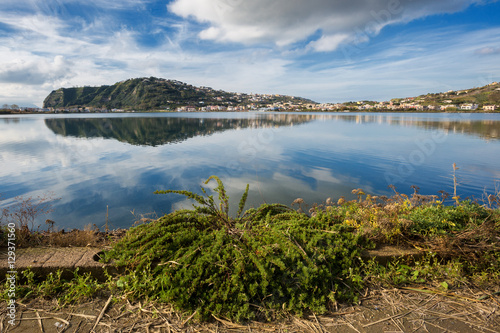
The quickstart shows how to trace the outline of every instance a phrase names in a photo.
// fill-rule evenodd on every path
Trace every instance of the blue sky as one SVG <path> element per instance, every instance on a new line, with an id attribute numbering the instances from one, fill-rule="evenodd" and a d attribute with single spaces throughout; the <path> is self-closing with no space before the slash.
<path id="1" fill-rule="evenodd" d="M 44 98 L 53 90 L 62 87 L 110 84 L 133 77 L 154 76 L 230 91 L 250 93 L 274 93 L 301 96 L 320 102 L 340 102 L 354 100 L 379 100 L 481 86 L 500 79 L 500 1 L 482 0 L 283 0 L 85 0 L 1 0 L 0 7 L 0 103 L 41 106 Z"/>

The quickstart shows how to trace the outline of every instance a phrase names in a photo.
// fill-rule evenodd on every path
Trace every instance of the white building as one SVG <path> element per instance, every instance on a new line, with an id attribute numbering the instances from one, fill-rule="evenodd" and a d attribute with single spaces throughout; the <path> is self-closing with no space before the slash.
<path id="1" fill-rule="evenodd" d="M 460 109 L 463 110 L 476 110 L 478 108 L 478 104 L 467 103 L 469 104 L 464 104 L 460 105 Z"/>

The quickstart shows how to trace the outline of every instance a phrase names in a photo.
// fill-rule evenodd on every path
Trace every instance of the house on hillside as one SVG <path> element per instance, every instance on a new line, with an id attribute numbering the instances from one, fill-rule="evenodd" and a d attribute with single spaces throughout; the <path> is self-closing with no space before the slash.
<path id="1" fill-rule="evenodd" d="M 484 105 L 483 108 L 484 111 L 494 111 L 499 108 L 495 105 Z"/>
<path id="2" fill-rule="evenodd" d="M 461 110 L 475 110 L 477 109 L 479 105 L 477 104 L 468 103 L 466 104 L 461 104 L 460 107 Z"/>

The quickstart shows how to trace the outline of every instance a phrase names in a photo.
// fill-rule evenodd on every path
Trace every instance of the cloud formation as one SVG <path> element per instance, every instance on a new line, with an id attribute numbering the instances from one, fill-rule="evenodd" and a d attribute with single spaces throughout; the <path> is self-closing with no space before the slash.
<path id="1" fill-rule="evenodd" d="M 370 1 L 362 0 L 345 1 L 341 0 L 277 0 L 270 2 L 266 0 L 176 0 L 168 6 L 170 11 L 184 18 L 192 18 L 208 26 L 199 33 L 200 38 L 222 42 L 234 42 L 248 44 L 266 42 L 284 46 L 305 40 L 319 32 L 320 37 L 310 42 L 309 47 L 316 51 L 333 51 L 343 42 L 360 42 L 378 34 L 384 26 L 400 22 L 406 22 L 429 15 L 459 11 L 481 0 L 374 0 Z"/>
<path id="2" fill-rule="evenodd" d="M 0 82 L 3 82 L 32 85 L 42 85 L 50 81 L 59 80 L 71 76 L 71 71 L 70 71 L 72 63 L 67 61 L 63 56 L 59 55 L 54 57 L 52 62 L 42 59 L 35 61 L 16 60 L 10 63 L 4 64 L 0 71 Z"/>
<path id="3" fill-rule="evenodd" d="M 110 84 L 133 77 L 154 76 L 174 79 L 224 90 L 251 93 L 276 93 L 302 96 L 320 102 L 332 102 L 363 99 L 381 99 L 402 95 L 413 95 L 416 88 L 425 87 L 425 92 L 438 91 L 444 82 L 455 85 L 446 90 L 473 86 L 479 77 L 491 77 L 495 81 L 500 71 L 497 57 L 500 38 L 498 22 L 484 13 L 498 12 L 500 2 L 491 0 L 354 0 L 350 1 L 330 0 L 170 0 L 167 5 L 165 0 L 0 0 L 0 103 L 40 105 L 50 91 L 62 87 Z M 440 13 L 457 13 L 418 21 L 407 25 L 403 23 Z M 383 28 L 397 23 L 397 29 Z"/>

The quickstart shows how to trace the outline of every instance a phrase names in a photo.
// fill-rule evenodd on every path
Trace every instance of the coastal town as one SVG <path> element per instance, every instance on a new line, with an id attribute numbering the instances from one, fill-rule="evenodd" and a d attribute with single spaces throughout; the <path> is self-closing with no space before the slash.
<path id="1" fill-rule="evenodd" d="M 416 112 L 500 112 L 500 102 L 492 103 L 499 100 L 500 92 L 500 85 L 497 81 L 489 84 L 485 87 L 423 95 L 417 97 L 395 98 L 388 101 L 355 101 L 339 103 L 317 103 L 306 99 L 276 94 L 256 94 L 230 93 L 222 91 L 216 91 L 208 87 L 196 87 L 174 80 L 155 79 L 164 82 L 173 83 L 181 92 L 189 89 L 202 96 L 211 96 L 183 105 L 179 105 L 179 101 L 167 101 L 166 105 L 153 109 L 117 108 L 110 108 L 106 106 L 81 105 L 67 106 L 21 107 L 17 105 L 4 104 L 0 110 L 1 113 L 110 113 L 147 111 L 166 112 L 235 112 L 258 111 L 276 111 L 299 112 L 305 111 L 356 112 L 362 111 L 369 112 L 401 111 Z M 483 96 L 497 96 L 492 99 Z M 52 93 L 59 93 L 61 89 Z"/>

